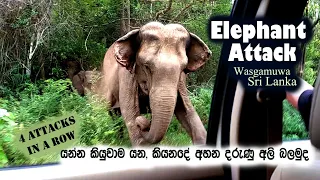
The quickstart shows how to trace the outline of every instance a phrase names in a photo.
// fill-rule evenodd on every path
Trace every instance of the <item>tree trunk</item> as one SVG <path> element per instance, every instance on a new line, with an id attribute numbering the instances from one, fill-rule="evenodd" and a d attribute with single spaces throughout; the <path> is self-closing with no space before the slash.
<path id="1" fill-rule="evenodd" d="M 131 25 L 130 18 L 131 18 L 130 13 L 131 13 L 130 8 L 130 0 L 127 0 L 127 21 L 128 19 L 127 24 L 127 32 L 130 32 L 131 28 L 130 29 Z"/>
<path id="2" fill-rule="evenodd" d="M 122 0 L 122 5 L 121 18 L 120 31 L 120 35 L 123 36 L 125 35 L 125 17 L 124 2 L 126 1 Z"/>
<path id="3" fill-rule="evenodd" d="M 303 78 L 304 69 L 305 63 L 305 57 L 306 47 L 306 43 L 302 43 L 304 44 L 301 44 L 301 48 L 302 56 L 300 62 L 299 62 L 297 70 L 298 70 L 298 76 L 302 78 Z M 308 4 L 305 11 L 305 16 L 308 17 Z"/>
<path id="4" fill-rule="evenodd" d="M 43 52 L 41 51 L 39 59 L 40 71 L 40 79 L 45 80 L 45 63 L 43 55 Z"/>
<path id="5" fill-rule="evenodd" d="M 302 78 L 303 78 L 304 69 L 305 65 L 305 59 L 306 47 L 306 43 L 305 43 L 301 45 L 302 55 L 300 63 L 299 61 L 298 70 L 298 76 Z"/>

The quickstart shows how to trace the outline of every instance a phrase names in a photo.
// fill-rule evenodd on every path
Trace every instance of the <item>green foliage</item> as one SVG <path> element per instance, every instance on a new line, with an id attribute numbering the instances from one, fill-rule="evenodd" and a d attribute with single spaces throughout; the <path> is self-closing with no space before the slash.
<path id="1" fill-rule="evenodd" d="M 19 129 L 19 128 L 23 127 L 23 123 L 19 123 L 17 117 L 13 114 L 15 113 L 9 112 L 7 116 L 0 117 L 0 134 L 1 132 L 0 141 L 0 167 L 12 166 L 27 165 L 44 164 L 54 162 L 58 161 L 57 160 L 57 155 L 48 155 L 40 159 L 36 160 L 30 159 L 27 157 L 16 148 L 13 143 L 15 137 L 14 135 L 14 131 Z"/>
<path id="2" fill-rule="evenodd" d="M 87 98 L 81 97 L 77 94 L 70 91 L 71 83 L 69 80 L 54 80 L 50 79 L 38 84 L 32 84 L 28 83 L 24 86 L 25 88 L 19 93 L 18 98 L 11 98 L 11 100 L 0 99 L 0 108 L 4 108 L 11 112 L 9 116 L 0 117 L 0 133 L 5 135 L 0 137 L 1 152 L 0 150 L 1 161 L 1 166 L 12 165 L 35 164 L 53 162 L 57 161 L 57 157 L 52 155 L 36 161 L 29 159 L 23 155 L 13 147 L 12 143 L 13 129 L 16 127 L 27 127 L 37 122 L 45 120 L 48 117 L 61 115 L 63 112 L 72 111 L 77 112 L 82 120 L 80 139 L 79 144 L 86 146 L 96 144 L 101 144 L 120 145 L 118 144 L 129 145 L 125 127 L 124 130 L 124 134 L 122 139 L 119 138 L 120 127 L 124 126 L 122 119 L 118 117 L 108 113 L 108 107 L 104 102 L 94 101 L 94 96 L 90 102 Z"/>
<path id="3" fill-rule="evenodd" d="M 70 91 L 71 82 L 68 80 L 54 80 L 50 79 L 37 84 L 29 83 L 24 84 L 16 99 L 11 96 L 11 100 L 1 99 L 0 104 L 0 108 L 6 109 L 10 112 L 10 116 L 6 116 L 1 119 L 1 133 L 5 135 L 0 139 L 1 149 L 0 153 L 2 165 L 0 166 L 30 164 L 35 164 L 53 162 L 58 160 L 55 155 L 50 155 L 40 160 L 35 161 L 26 157 L 22 154 L 12 145 L 13 137 L 13 128 L 27 127 L 37 122 L 45 120 L 48 116 L 56 116 L 60 115 L 64 112 L 73 110 L 78 113 L 82 120 L 80 139 L 79 144 L 85 146 L 90 146 L 100 144 L 130 146 L 128 134 L 122 118 L 108 112 L 108 105 L 94 96 L 82 97 Z M 160 144 L 178 146 L 191 144 L 191 140 L 189 136 L 175 117 L 172 122 L 164 139 Z M 210 106 L 211 96 L 211 89 L 195 89 L 191 95 L 191 99 L 205 124 L 207 123 Z M 150 119 L 150 114 L 145 115 Z"/>
<path id="4" fill-rule="evenodd" d="M 24 28 L 31 25 L 32 24 L 31 22 L 32 18 L 33 18 L 39 13 L 35 10 L 37 9 L 34 9 L 30 6 L 26 6 L 26 7 L 21 15 L 16 18 L 15 22 L 13 22 L 11 26 L 14 28 Z"/>
<path id="5" fill-rule="evenodd" d="M 306 51 L 305 64 L 304 77 L 303 77 L 308 83 L 313 84 L 318 74 L 319 62 L 320 54 L 319 50 L 320 46 L 320 41 L 319 37 L 320 33 L 319 28 L 315 29 L 313 38 L 307 45 Z"/>
<path id="6" fill-rule="evenodd" d="M 106 42 L 102 41 L 108 39 L 107 31 L 115 31 L 114 26 L 107 26 L 108 22 L 112 21 L 116 16 L 114 9 L 109 8 L 109 4 L 113 1 L 103 1 L 99 0 L 91 1 L 82 1 L 72 0 L 70 1 L 60 1 L 53 9 L 53 23 L 55 28 L 52 29 L 50 41 L 51 46 L 49 51 L 54 54 L 60 60 L 82 60 L 84 64 L 88 65 L 88 68 L 93 68 L 99 66 L 105 52 Z"/>
<path id="7" fill-rule="evenodd" d="M 3 167 L 8 165 L 8 159 L 7 155 L 5 151 L 5 146 L 13 140 L 12 136 L 12 132 L 15 125 L 13 113 L 9 113 L 5 115 L 1 115 L 0 113 L 0 134 L 1 132 L 0 141 L 0 167 Z"/>
<path id="8" fill-rule="evenodd" d="M 94 102 L 85 104 L 80 113 L 82 120 L 83 118 L 82 131 L 80 141 L 81 145 L 90 146 L 98 144 L 119 145 L 127 146 L 130 145 L 129 136 L 125 127 L 123 119 L 113 114 L 109 114 L 106 103 L 98 101 Z"/>
<path id="9" fill-rule="evenodd" d="M 288 101 L 284 101 L 283 104 L 283 139 L 286 140 L 291 140 L 304 139 L 308 138 L 308 134 L 306 130 L 305 126 L 300 114 L 299 113 L 293 106 L 288 103 Z"/>
<path id="10" fill-rule="evenodd" d="M 196 88 L 190 96 L 192 103 L 206 128 L 207 129 L 208 122 L 210 110 L 212 97 L 212 89 L 204 88 Z"/>

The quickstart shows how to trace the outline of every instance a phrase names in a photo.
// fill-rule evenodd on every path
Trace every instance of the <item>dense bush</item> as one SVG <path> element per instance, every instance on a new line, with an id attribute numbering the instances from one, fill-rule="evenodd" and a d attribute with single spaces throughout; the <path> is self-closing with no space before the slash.
<path id="1" fill-rule="evenodd" d="M 48 117 L 57 116 L 61 115 L 65 112 L 76 111 L 82 120 L 79 145 L 88 146 L 100 144 L 116 145 L 129 146 L 130 144 L 127 132 L 122 118 L 108 112 L 108 107 L 106 103 L 99 100 L 94 96 L 82 97 L 70 90 L 72 83 L 68 80 L 54 80 L 50 79 L 36 84 L 25 84 L 22 92 L 8 93 L 7 97 L 0 99 L 0 108 L 6 109 L 10 112 L 8 116 L 4 116 L 0 118 L 0 133 L 4 135 L 0 137 L 0 144 L 2 145 L 0 151 L 0 156 L 2 156 L 1 166 L 7 165 L 8 162 L 11 165 L 34 164 L 51 162 L 56 160 L 55 154 L 49 155 L 41 160 L 33 161 L 29 159 L 22 154 L 18 152 L 12 144 L 13 140 L 13 129 L 18 128 L 27 127 L 33 124 L 44 120 Z M 171 145 L 186 145 L 191 144 L 191 140 L 176 118 L 173 119 L 164 140 L 160 144 Z M 196 92 L 192 93 L 191 98 L 204 123 L 206 123 L 208 118 L 209 106 L 202 104 L 210 104 L 211 98 L 211 91 L 207 89 L 200 89 Z M 120 136 L 121 129 L 123 129 L 123 136 Z M 11 95 L 15 93 L 15 97 Z M 151 117 L 148 113 L 147 116 Z"/>
<path id="2" fill-rule="evenodd" d="M 39 161 L 33 162 L 28 159 L 18 152 L 16 150 L 12 145 L 13 139 L 13 128 L 26 127 L 43 120 L 49 117 L 62 115 L 63 113 L 73 111 L 77 112 L 82 120 L 80 139 L 79 145 L 89 146 L 95 144 L 103 144 L 118 145 L 129 144 L 127 136 L 125 134 L 123 139 L 119 139 L 119 127 L 123 127 L 123 122 L 120 118 L 108 113 L 107 105 L 103 102 L 95 101 L 93 96 L 89 104 L 88 99 L 70 91 L 71 83 L 69 80 L 57 80 L 55 81 L 50 79 L 36 85 L 32 84 L 26 84 L 24 89 L 15 97 L 10 96 L 10 101 L 8 100 L 0 99 L 0 107 L 9 111 L 9 116 L 4 116 L 0 118 L 0 132 L 5 135 L 0 137 L 1 151 L 2 151 L 1 155 L 6 155 L 7 160 L 2 162 L 3 166 L 8 160 L 11 165 L 15 165 L 39 163 Z M 47 162 L 54 159 L 46 157 L 40 160 Z"/>
<path id="3" fill-rule="evenodd" d="M 283 139 L 288 140 L 307 139 L 308 137 L 308 133 L 307 133 L 305 125 L 299 112 L 290 104 L 286 101 L 284 101 L 283 104 Z"/>

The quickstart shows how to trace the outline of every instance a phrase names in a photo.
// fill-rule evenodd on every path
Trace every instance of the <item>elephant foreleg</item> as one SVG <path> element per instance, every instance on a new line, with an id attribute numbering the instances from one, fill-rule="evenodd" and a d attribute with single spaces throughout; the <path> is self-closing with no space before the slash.
<path id="1" fill-rule="evenodd" d="M 119 101 L 121 114 L 125 122 L 129 135 L 132 146 L 136 146 L 140 145 L 144 143 L 144 139 L 142 137 L 140 133 L 140 130 L 135 121 L 138 116 L 140 116 L 138 97 L 138 87 L 136 81 L 135 81 L 133 76 L 124 68 L 119 70 L 119 75 L 121 75 L 119 79 Z"/>
<path id="2" fill-rule="evenodd" d="M 200 118 L 192 104 L 188 96 L 187 89 L 185 85 L 185 75 L 183 74 L 178 86 L 179 92 L 179 93 L 175 110 L 175 114 L 177 118 L 188 133 L 191 136 L 193 144 L 204 144 L 206 143 L 206 139 L 207 133 L 205 128 Z"/>
<path id="3" fill-rule="evenodd" d="M 177 102 L 177 106 L 175 110 L 175 114 L 177 118 L 185 129 L 192 139 L 193 144 L 204 144 L 206 143 L 206 139 L 207 133 L 201 120 L 194 108 L 194 107 L 191 106 L 187 109 L 186 110 L 183 106 L 182 100 L 179 98 L 180 100 L 178 104 Z"/>

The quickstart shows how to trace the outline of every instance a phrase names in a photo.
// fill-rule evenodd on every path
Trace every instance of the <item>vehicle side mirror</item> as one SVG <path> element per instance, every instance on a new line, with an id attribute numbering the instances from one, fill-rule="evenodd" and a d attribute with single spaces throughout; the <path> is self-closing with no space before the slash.
<path id="1" fill-rule="evenodd" d="M 310 115 L 309 126 L 309 134 L 311 142 L 311 144 L 317 148 L 318 149 L 320 149 L 320 73 L 317 78 L 316 82 L 314 86 L 314 90 L 312 100 Z"/>

